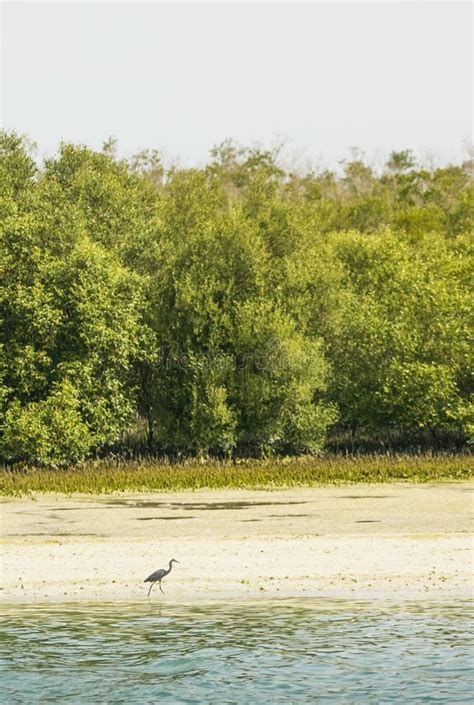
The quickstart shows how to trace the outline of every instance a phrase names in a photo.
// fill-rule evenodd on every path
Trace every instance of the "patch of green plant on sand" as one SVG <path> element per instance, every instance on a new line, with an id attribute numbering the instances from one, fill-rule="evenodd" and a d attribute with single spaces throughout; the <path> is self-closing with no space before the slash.
<path id="1" fill-rule="evenodd" d="M 15 496 L 49 492 L 69 494 L 75 493 L 98 494 L 129 491 L 174 491 L 206 488 L 211 489 L 237 488 L 248 489 L 307 486 L 347 483 L 376 483 L 401 481 L 418 482 L 465 480 L 474 477 L 474 457 L 465 455 L 423 456 L 391 455 L 390 456 L 332 457 L 309 457 L 256 460 L 240 460 L 234 463 L 214 460 L 203 462 L 191 460 L 173 464 L 167 461 L 148 460 L 136 461 L 110 460 L 92 461 L 78 465 L 66 470 L 55 469 L 25 468 L 0 471 L 0 495 Z"/>

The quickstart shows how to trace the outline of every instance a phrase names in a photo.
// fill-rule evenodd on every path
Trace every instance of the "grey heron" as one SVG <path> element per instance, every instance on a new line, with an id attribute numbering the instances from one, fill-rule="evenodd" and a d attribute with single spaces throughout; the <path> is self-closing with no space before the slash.
<path id="1" fill-rule="evenodd" d="M 155 583 L 158 582 L 160 590 L 164 595 L 164 593 L 162 589 L 161 584 L 162 579 L 170 573 L 172 569 L 174 563 L 180 563 L 175 559 L 171 559 L 169 562 L 169 566 L 168 570 L 162 568 L 154 572 L 146 578 L 144 582 L 150 582 L 151 584 L 147 596 L 149 596 L 152 588 Z"/>

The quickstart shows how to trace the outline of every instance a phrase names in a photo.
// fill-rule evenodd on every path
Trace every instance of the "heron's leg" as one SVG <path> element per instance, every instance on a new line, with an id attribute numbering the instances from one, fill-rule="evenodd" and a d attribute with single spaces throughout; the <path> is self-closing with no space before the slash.
<path id="1" fill-rule="evenodd" d="M 164 591 L 162 590 L 161 581 L 159 581 L 159 586 L 160 590 L 164 595 Z"/>
<path id="2" fill-rule="evenodd" d="M 147 596 L 149 597 L 151 590 L 154 584 L 153 581 L 150 585 L 149 592 L 148 590 L 148 594 Z"/>

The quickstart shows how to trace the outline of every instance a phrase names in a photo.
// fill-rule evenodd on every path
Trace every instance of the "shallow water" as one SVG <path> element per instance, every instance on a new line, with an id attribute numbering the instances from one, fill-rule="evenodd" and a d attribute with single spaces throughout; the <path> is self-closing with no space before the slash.
<path id="1" fill-rule="evenodd" d="M 453 606 L 430 603 L 391 604 L 308 599 L 296 602 L 289 600 L 270 602 L 173 605 L 155 600 L 131 604 L 7 605 L 2 608 L 0 702 L 5 703 L 177 703 L 254 704 L 335 703 L 360 704 L 409 703 L 472 703 L 474 694 L 472 624 L 472 603 L 461 602 Z"/>

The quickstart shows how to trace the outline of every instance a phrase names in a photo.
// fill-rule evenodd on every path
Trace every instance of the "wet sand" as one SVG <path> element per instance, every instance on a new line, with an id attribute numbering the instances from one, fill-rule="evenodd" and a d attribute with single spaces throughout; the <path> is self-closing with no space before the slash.
<path id="1" fill-rule="evenodd" d="M 311 596 L 367 598 L 473 597 L 473 546 L 471 528 L 474 483 L 461 482 L 432 485 L 397 484 L 383 485 L 360 485 L 265 491 L 232 490 L 167 493 L 129 493 L 96 497 L 80 496 L 39 495 L 34 498 L 1 499 L 2 551 L 0 594 L 3 602 L 132 599 L 146 598 L 149 585 L 142 582 L 146 576 L 176 557 L 180 562 L 163 582 L 164 595 L 154 586 L 150 600 L 177 600 Z"/>

